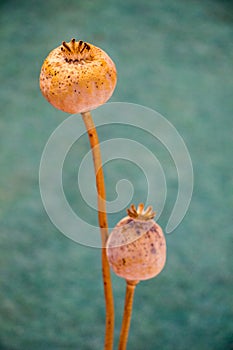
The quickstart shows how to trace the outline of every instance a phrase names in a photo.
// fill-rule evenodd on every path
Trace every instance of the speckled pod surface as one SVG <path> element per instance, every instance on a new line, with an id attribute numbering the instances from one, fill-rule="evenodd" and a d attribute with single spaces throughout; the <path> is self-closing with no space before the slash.
<path id="1" fill-rule="evenodd" d="M 63 44 L 51 51 L 45 60 L 41 69 L 40 78 L 40 88 L 45 98 L 55 107 L 68 113 L 80 113 L 92 110 L 105 103 L 111 96 L 115 88 L 117 80 L 117 74 L 115 64 L 107 54 L 101 49 L 91 44 L 80 41 L 76 42 L 74 38 L 69 43 L 63 42 Z"/>
<path id="2" fill-rule="evenodd" d="M 128 280 L 145 280 L 154 277 L 161 272 L 165 264 L 166 258 L 166 241 L 162 229 L 153 219 L 145 220 L 134 218 L 127 216 L 120 221 L 113 230 L 108 239 L 107 244 L 107 254 L 109 263 L 114 272 L 119 276 Z"/>

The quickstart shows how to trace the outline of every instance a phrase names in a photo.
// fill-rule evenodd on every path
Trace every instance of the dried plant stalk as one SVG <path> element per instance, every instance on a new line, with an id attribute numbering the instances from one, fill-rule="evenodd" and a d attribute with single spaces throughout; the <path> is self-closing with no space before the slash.
<path id="1" fill-rule="evenodd" d="M 106 253 L 106 243 L 108 236 L 108 226 L 106 210 L 106 204 L 105 200 L 106 198 L 104 180 L 100 148 L 97 132 L 90 112 L 85 112 L 81 114 L 87 130 L 91 147 L 94 165 L 96 179 L 96 183 L 98 198 L 98 217 L 101 235 L 102 247 L 102 272 L 104 291 L 105 298 L 106 316 L 105 341 L 104 350 L 110 350 L 113 348 L 114 334 L 114 304 L 112 288 L 111 279 L 110 269 Z"/>
<path id="2" fill-rule="evenodd" d="M 133 306 L 133 303 L 135 288 L 139 281 L 131 281 L 127 280 L 126 283 L 126 292 L 125 299 L 124 312 L 121 329 L 120 336 L 119 345 L 118 350 L 126 350 L 129 332 L 131 319 Z"/>

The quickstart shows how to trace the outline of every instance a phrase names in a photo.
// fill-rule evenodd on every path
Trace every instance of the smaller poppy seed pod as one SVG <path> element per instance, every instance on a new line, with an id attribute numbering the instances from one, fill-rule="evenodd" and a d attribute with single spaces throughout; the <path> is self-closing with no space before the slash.
<path id="1" fill-rule="evenodd" d="M 114 228 L 107 241 L 107 255 L 110 266 L 117 275 L 129 281 L 134 280 L 138 281 L 152 278 L 159 274 L 165 265 L 166 257 L 166 241 L 162 229 L 153 219 L 155 215 L 151 206 L 144 210 L 144 204 L 139 204 L 138 209 L 133 205 L 128 210 L 128 216 L 122 219 Z"/>
<path id="2" fill-rule="evenodd" d="M 51 51 L 45 60 L 42 66 L 40 76 L 40 89 L 45 98 L 56 108 L 64 111 L 68 113 L 83 113 L 92 110 L 105 103 L 111 96 L 115 88 L 117 80 L 117 71 L 114 63 L 108 55 L 101 49 L 91 44 L 81 41 L 76 42 L 74 38 L 69 43 L 63 42 L 62 45 Z"/>

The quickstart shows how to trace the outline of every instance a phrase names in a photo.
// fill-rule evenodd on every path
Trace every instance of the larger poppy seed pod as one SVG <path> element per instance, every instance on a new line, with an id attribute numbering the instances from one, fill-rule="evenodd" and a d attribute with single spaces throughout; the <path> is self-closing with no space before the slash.
<path id="1" fill-rule="evenodd" d="M 76 42 L 74 38 L 69 43 L 63 42 L 62 45 L 51 51 L 45 60 L 42 66 L 40 76 L 40 88 L 45 98 L 55 107 L 68 113 L 82 113 L 92 110 L 105 103 L 111 96 L 115 88 L 117 79 L 117 74 L 115 65 L 109 56 L 101 49 L 91 44 L 81 41 Z"/>
<path id="2" fill-rule="evenodd" d="M 126 279 L 127 280 L 145 280 L 154 277 L 161 272 L 165 264 L 166 258 L 166 241 L 162 229 L 153 219 L 155 214 L 149 206 L 147 210 L 144 210 L 144 204 L 139 204 L 137 211 L 133 204 L 128 211 L 128 216 L 122 219 L 113 230 L 108 239 L 107 244 L 107 255 L 109 263 L 113 270 L 117 275 Z"/>

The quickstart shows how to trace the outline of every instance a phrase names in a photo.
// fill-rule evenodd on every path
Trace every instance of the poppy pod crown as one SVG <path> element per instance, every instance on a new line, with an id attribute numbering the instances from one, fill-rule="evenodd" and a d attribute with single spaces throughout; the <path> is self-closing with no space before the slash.
<path id="1" fill-rule="evenodd" d="M 153 219 L 155 215 L 151 206 L 144 210 L 144 204 L 139 204 L 138 209 L 133 205 L 127 210 L 128 215 L 117 224 L 110 235 L 107 242 L 107 253 L 109 264 L 117 275 L 124 278 L 129 281 L 134 280 L 138 281 L 148 279 L 154 277 L 161 272 L 165 264 L 166 258 L 166 244 L 164 235 L 161 228 Z"/>
<path id="2" fill-rule="evenodd" d="M 92 110 L 105 103 L 111 96 L 115 88 L 117 80 L 117 71 L 114 63 L 108 55 L 101 49 L 91 44 L 73 39 L 67 44 L 64 40 L 62 45 L 51 51 L 45 60 L 42 66 L 40 76 L 40 88 L 45 98 L 56 108 L 64 111 L 68 113 L 82 113 Z"/>

